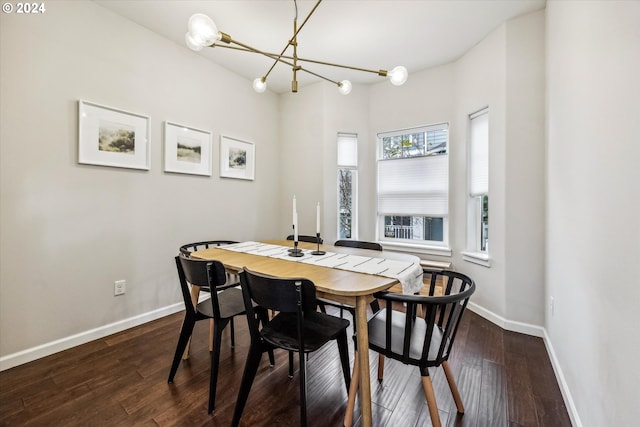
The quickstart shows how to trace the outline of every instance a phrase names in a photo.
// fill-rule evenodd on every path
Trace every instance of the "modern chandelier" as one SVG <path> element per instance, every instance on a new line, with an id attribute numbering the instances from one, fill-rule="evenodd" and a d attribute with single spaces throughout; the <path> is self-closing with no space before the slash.
<path id="1" fill-rule="evenodd" d="M 323 0 L 319 0 L 299 27 L 297 25 L 297 4 L 294 0 L 295 14 L 292 38 L 287 43 L 280 54 L 266 52 L 235 40 L 229 35 L 218 30 L 216 24 L 206 15 L 199 13 L 192 15 L 188 22 L 188 31 L 185 36 L 185 40 L 188 47 L 195 51 L 199 51 L 205 47 L 221 47 L 260 54 L 275 61 L 264 76 L 256 78 L 253 82 L 253 87 L 256 92 L 261 93 L 267 89 L 267 78 L 277 63 L 282 63 L 291 67 L 293 72 L 292 85 L 292 92 L 298 92 L 297 73 L 302 71 L 320 78 L 337 85 L 339 93 L 345 95 L 349 94 L 353 86 L 349 80 L 335 81 L 309 69 L 301 65 L 301 63 L 310 63 L 372 73 L 388 78 L 393 85 L 399 86 L 405 83 L 408 77 L 407 69 L 403 66 L 397 66 L 390 71 L 382 69 L 374 70 L 351 66 L 337 64 L 323 61 L 302 58 L 297 55 L 297 35 Z M 293 52 L 289 55 L 284 54 L 291 45 Z"/>

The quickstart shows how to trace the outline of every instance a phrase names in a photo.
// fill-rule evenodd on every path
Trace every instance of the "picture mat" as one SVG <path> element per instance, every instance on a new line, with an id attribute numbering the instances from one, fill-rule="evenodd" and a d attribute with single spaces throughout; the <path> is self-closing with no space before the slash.
<path id="1" fill-rule="evenodd" d="M 253 180 L 255 167 L 255 147 L 253 143 L 240 140 L 225 136 L 221 136 L 220 151 L 220 176 L 231 178 Z"/>
<path id="2" fill-rule="evenodd" d="M 211 176 L 212 172 L 212 146 L 211 133 L 209 132 L 169 122 L 165 122 L 165 172 L 171 172 Z M 179 159 L 178 144 L 191 145 L 199 145 L 200 149 L 199 161 L 188 160 L 188 158 Z"/>
<path id="3" fill-rule="evenodd" d="M 149 117 L 83 101 L 79 101 L 79 129 L 78 162 L 84 164 L 90 164 L 104 166 L 129 168 L 149 170 L 150 166 Z M 100 149 L 100 130 L 102 126 L 103 131 L 117 129 L 134 132 L 134 152 L 108 152 Z"/>

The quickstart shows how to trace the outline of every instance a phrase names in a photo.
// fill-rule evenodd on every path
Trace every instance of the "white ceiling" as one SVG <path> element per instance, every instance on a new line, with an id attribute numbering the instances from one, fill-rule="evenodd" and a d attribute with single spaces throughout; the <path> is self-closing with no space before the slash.
<path id="1" fill-rule="evenodd" d="M 411 73 L 457 59 L 504 21 L 546 7 L 544 0 L 324 0 L 298 35 L 298 56 L 306 58 L 370 69 L 391 69 L 397 65 L 404 65 Z M 203 1 L 181 0 L 93 0 L 99 4 L 187 48 L 184 42 L 188 19 L 193 13 L 203 13 L 211 17 L 219 29 L 238 41 L 267 52 L 280 53 L 293 34 L 293 21 L 295 14 L 294 0 L 217 0 Z M 257 54 L 218 48 L 206 48 L 193 55 L 200 55 L 250 80 L 264 75 L 274 62 L 270 59 Z M 309 64 L 305 67 L 338 82 L 346 78 L 354 83 L 368 83 L 382 79 L 374 74 Z M 278 63 L 267 80 L 270 90 L 280 93 L 290 91 L 292 76 L 291 67 Z M 297 0 L 299 27 L 315 4 L 317 0 Z M 320 79 L 305 73 L 298 73 L 300 89 Z"/>

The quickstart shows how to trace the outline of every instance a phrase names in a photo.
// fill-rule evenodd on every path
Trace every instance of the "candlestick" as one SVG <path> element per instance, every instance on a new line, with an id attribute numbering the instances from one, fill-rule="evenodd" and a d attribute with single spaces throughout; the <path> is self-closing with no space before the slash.
<path id="1" fill-rule="evenodd" d="M 300 257 L 304 256 L 304 254 L 302 250 L 298 248 L 298 245 L 297 236 L 294 241 L 294 248 L 288 250 L 288 256 L 295 257 Z"/>
<path id="2" fill-rule="evenodd" d="M 321 242 L 320 234 L 318 231 L 316 234 L 317 240 L 317 248 L 316 250 L 311 252 L 311 255 L 325 255 L 326 253 L 325 251 L 321 251 L 320 248 L 320 240 Z"/>
<path id="3" fill-rule="evenodd" d="M 316 233 L 319 234 L 320 232 L 320 204 L 318 201 L 317 206 L 317 219 Z"/>

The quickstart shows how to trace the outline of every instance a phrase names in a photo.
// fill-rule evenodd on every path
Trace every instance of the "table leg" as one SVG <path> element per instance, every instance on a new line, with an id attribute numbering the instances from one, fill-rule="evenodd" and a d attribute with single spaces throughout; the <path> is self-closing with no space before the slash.
<path id="1" fill-rule="evenodd" d="M 362 427 L 372 427 L 372 412 L 371 393 L 369 364 L 367 312 L 368 300 L 367 296 L 358 296 L 356 300 L 357 345 L 358 351 L 359 377 L 360 387 L 359 387 L 362 418 Z"/>

